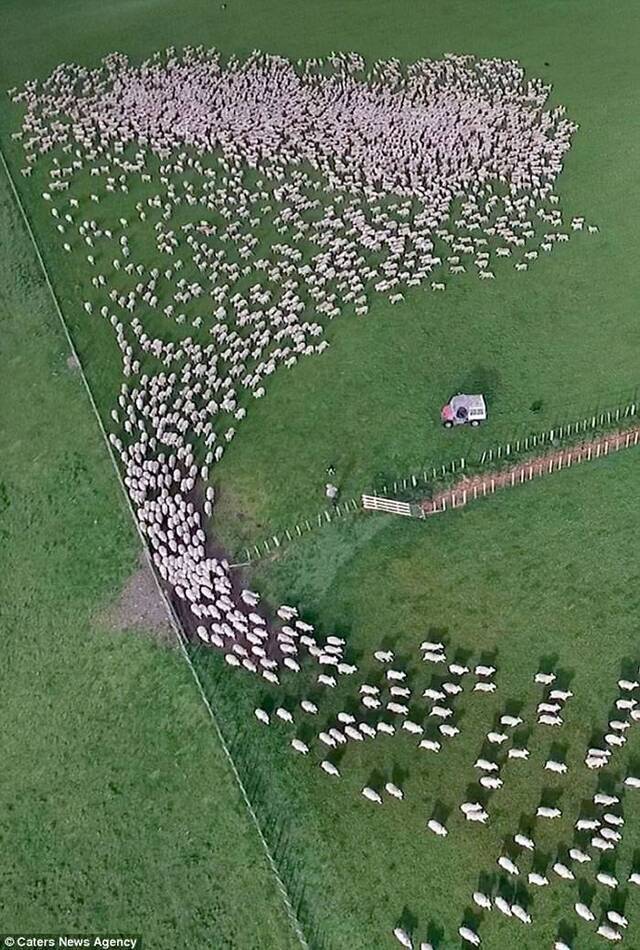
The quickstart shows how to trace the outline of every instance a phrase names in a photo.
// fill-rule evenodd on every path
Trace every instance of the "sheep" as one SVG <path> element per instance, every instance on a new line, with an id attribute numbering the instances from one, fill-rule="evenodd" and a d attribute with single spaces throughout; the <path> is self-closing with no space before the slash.
<path id="1" fill-rule="evenodd" d="M 426 750 L 435 752 L 439 752 L 441 748 L 441 744 L 437 740 L 433 740 L 425 738 L 419 742 L 418 747 Z"/>
<path id="2" fill-rule="evenodd" d="M 316 704 L 308 700 L 303 700 L 299 703 L 304 712 L 314 715 L 318 714 L 318 708 Z"/>
<path id="3" fill-rule="evenodd" d="M 458 930 L 460 937 L 467 942 L 472 944 L 474 946 L 480 946 L 481 942 L 480 937 L 474 931 L 469 928 L 465 926 L 461 926 Z"/>
<path id="4" fill-rule="evenodd" d="M 364 741 L 363 734 L 358 729 L 351 725 L 347 725 L 344 730 L 346 736 L 354 741 Z"/>
<path id="5" fill-rule="evenodd" d="M 466 821 L 478 822 L 484 824 L 488 821 L 489 816 L 487 812 L 483 808 L 483 810 L 469 812 L 465 814 Z"/>
<path id="6" fill-rule="evenodd" d="M 508 750 L 508 758 L 517 759 L 522 759 L 526 760 L 529 756 L 529 750 L 525 748 L 512 747 L 512 748 Z"/>
<path id="7" fill-rule="evenodd" d="M 514 839 L 515 843 L 524 848 L 528 850 L 533 852 L 535 847 L 533 840 L 520 833 L 514 834 Z"/>
<path id="8" fill-rule="evenodd" d="M 550 759 L 551 760 L 547 760 L 544 766 L 545 769 L 560 774 L 565 774 L 568 769 L 566 764 L 555 761 Z"/>
<path id="9" fill-rule="evenodd" d="M 484 677 L 489 677 L 495 674 L 496 668 L 492 666 L 481 665 L 477 665 L 474 669 L 474 675 Z"/>
<path id="10" fill-rule="evenodd" d="M 282 707 L 277 707 L 275 711 L 276 716 L 288 724 L 292 724 L 294 720 L 291 712 Z"/>
<path id="11" fill-rule="evenodd" d="M 442 837 L 447 837 L 448 832 L 445 826 L 435 819 L 430 819 L 427 823 L 427 828 L 432 831 L 435 835 Z"/>
<path id="12" fill-rule="evenodd" d="M 433 700 L 435 703 L 446 698 L 446 694 L 444 692 L 430 688 L 426 688 L 423 692 L 423 697 Z"/>
<path id="13" fill-rule="evenodd" d="M 605 923 L 603 923 L 598 928 L 596 932 L 599 935 L 612 942 L 618 942 L 622 940 L 622 935 L 612 927 Z"/>
<path id="14" fill-rule="evenodd" d="M 434 705 L 428 715 L 433 716 L 443 719 L 449 718 L 453 715 L 453 711 L 447 707 L 437 706 L 439 705 Z"/>
<path id="15" fill-rule="evenodd" d="M 620 689 L 626 692 L 632 692 L 640 687 L 640 683 L 637 681 L 630 681 L 625 679 L 621 679 L 617 682 Z"/>
<path id="16" fill-rule="evenodd" d="M 618 880 L 614 876 L 609 874 L 605 872 L 598 872 L 596 875 L 596 880 L 600 883 L 612 889 L 616 889 L 618 886 Z"/>
<path id="17" fill-rule="evenodd" d="M 568 853 L 571 858 L 579 863 L 587 863 L 591 861 L 591 857 L 579 849 L 574 847 L 575 848 L 570 848 Z"/>
<path id="18" fill-rule="evenodd" d="M 291 745 L 294 750 L 304 755 L 307 755 L 309 751 L 309 747 L 299 739 L 295 738 L 291 740 Z"/>
<path id="19" fill-rule="evenodd" d="M 340 777 L 340 773 L 338 769 L 334 764 L 327 760 L 320 761 L 320 767 L 328 774 L 335 777 Z"/>
<path id="20" fill-rule="evenodd" d="M 505 916 L 510 917 L 512 916 L 511 906 L 500 894 L 494 898 L 494 906 L 504 914 Z"/>
<path id="21" fill-rule="evenodd" d="M 335 677 L 324 674 L 319 674 L 317 678 L 318 684 L 328 686 L 326 687 L 335 688 L 337 684 Z"/>
<path id="22" fill-rule="evenodd" d="M 621 914 L 614 910 L 612 910 L 607 912 L 607 918 L 613 923 L 623 928 L 628 927 L 628 919 Z"/>
<path id="23" fill-rule="evenodd" d="M 491 909 L 492 905 L 492 901 L 488 896 L 481 892 L 475 891 L 472 896 L 473 901 L 480 907 L 487 910 Z"/>
<path id="24" fill-rule="evenodd" d="M 490 693 L 494 692 L 497 688 L 495 683 L 491 682 L 481 682 L 476 683 L 473 688 L 473 691 L 485 692 Z"/>
<path id="25" fill-rule="evenodd" d="M 487 735 L 488 741 L 493 744 L 501 744 L 509 739 L 506 734 L 490 731 Z"/>
<path id="26" fill-rule="evenodd" d="M 562 725 L 563 721 L 560 716 L 555 716 L 543 714 L 539 716 L 538 721 L 540 724 L 544 724 L 550 726 L 558 726 Z"/>
<path id="27" fill-rule="evenodd" d="M 595 920 L 595 916 L 588 906 L 580 902 L 576 902 L 574 907 L 576 914 L 584 920 L 588 922 Z"/>
<path id="28" fill-rule="evenodd" d="M 387 680 L 392 681 L 404 681 L 407 675 L 406 672 L 392 669 L 388 669 L 386 673 Z"/>
<path id="29" fill-rule="evenodd" d="M 566 880 L 574 880 L 575 876 L 571 870 L 567 866 L 560 862 L 556 862 L 553 866 L 552 869 L 558 876 Z"/>
<path id="30" fill-rule="evenodd" d="M 444 644 L 440 642 L 423 641 L 420 646 L 420 649 L 423 651 L 434 652 L 439 653 L 444 651 Z"/>
<path id="31" fill-rule="evenodd" d="M 512 915 L 518 919 L 522 922 L 526 924 L 531 924 L 532 920 L 531 916 L 521 906 L 514 902 L 511 906 Z"/>
<path id="32" fill-rule="evenodd" d="M 523 723 L 523 719 L 521 717 L 517 717 L 508 715 L 503 715 L 500 719 L 500 724 L 503 725 L 514 728 Z"/>
<path id="33" fill-rule="evenodd" d="M 394 655 L 392 651 L 376 651 L 373 655 L 376 660 L 382 663 L 389 663 L 393 661 Z"/>
<path id="34" fill-rule="evenodd" d="M 555 819 L 560 818 L 562 813 L 561 810 L 556 807 L 541 806 L 537 808 L 536 812 L 536 816 L 545 818 L 550 819 Z"/>
<path id="35" fill-rule="evenodd" d="M 557 700 L 563 702 L 564 702 L 573 696 L 573 692 L 566 690 L 552 689 L 549 694 L 549 699 L 553 701 Z"/>
<path id="36" fill-rule="evenodd" d="M 545 886 L 549 883 L 548 879 L 544 876 L 536 872 L 529 872 L 528 877 L 528 883 L 537 886 Z"/>
<path id="37" fill-rule="evenodd" d="M 474 767 L 486 772 L 498 771 L 499 767 L 496 763 L 487 760 L 482 758 L 478 758 L 475 763 Z"/>
<path id="38" fill-rule="evenodd" d="M 404 795 L 402 791 L 398 786 L 391 782 L 387 782 L 385 785 L 385 790 L 392 796 L 400 800 L 404 799 Z"/>
<path id="39" fill-rule="evenodd" d="M 331 748 L 335 748 L 337 743 L 333 737 L 326 732 L 321 732 L 317 735 L 321 742 Z"/>
<path id="40" fill-rule="evenodd" d="M 382 799 L 378 792 L 371 788 L 366 785 L 362 790 L 362 795 L 367 799 L 372 802 L 377 804 L 382 805 Z"/>
<path id="41" fill-rule="evenodd" d="M 375 738 L 376 734 L 376 730 L 367 723 L 363 722 L 359 723 L 358 727 L 362 733 L 366 736 L 370 738 Z"/>
<path id="42" fill-rule="evenodd" d="M 488 775 L 481 777 L 479 781 L 481 786 L 488 789 L 497 790 L 503 786 L 503 780 L 496 776 Z"/>
<path id="43" fill-rule="evenodd" d="M 556 675 L 551 673 L 547 674 L 542 672 L 538 672 L 534 677 L 534 681 L 539 684 L 549 685 L 555 681 Z"/>
<path id="44" fill-rule="evenodd" d="M 260 708 L 256 708 L 254 711 L 256 718 L 262 723 L 269 726 L 270 721 L 270 717 L 266 711 Z"/>
<path id="45" fill-rule="evenodd" d="M 391 724 L 384 721 L 379 721 L 376 727 L 378 731 L 384 733 L 388 735 L 395 735 L 395 727 Z"/>
<path id="46" fill-rule="evenodd" d="M 398 942 L 404 947 L 408 950 L 412 950 L 413 946 L 413 942 L 405 931 L 401 927 L 397 927 L 393 930 L 393 934 Z"/>
<path id="47" fill-rule="evenodd" d="M 621 817 L 612 813 L 605 813 L 603 816 L 603 820 L 609 824 L 616 826 L 624 826 L 624 818 Z"/>
<path id="48" fill-rule="evenodd" d="M 607 807 L 614 805 L 619 803 L 620 799 L 618 797 L 614 796 L 604 793 L 596 793 L 593 798 L 594 804 L 601 805 Z"/>
<path id="49" fill-rule="evenodd" d="M 628 878 L 628 882 L 637 885 L 635 886 L 640 886 L 640 873 L 636 872 L 632 872 Z"/>
<path id="50" fill-rule="evenodd" d="M 614 845 L 603 838 L 599 836 L 595 836 L 591 838 L 591 846 L 603 852 L 615 849 L 614 848 Z"/>
<path id="51" fill-rule="evenodd" d="M 514 876 L 518 876 L 520 873 L 519 869 L 515 863 L 507 856 L 501 855 L 497 860 L 497 864 L 504 870 L 508 873 Z"/>
<path id="52" fill-rule="evenodd" d="M 446 662 L 446 658 L 444 654 L 438 653 L 431 651 L 426 651 L 423 656 L 423 662 L 431 662 L 437 664 Z"/>
<path id="53" fill-rule="evenodd" d="M 576 829 L 579 831 L 595 830 L 600 827 L 601 822 L 596 819 L 578 819 L 575 824 Z"/>
<path id="54" fill-rule="evenodd" d="M 640 779 L 634 776 L 627 776 L 625 779 L 623 784 L 627 787 L 636 789 L 640 787 Z"/>
<path id="55" fill-rule="evenodd" d="M 388 703 L 386 707 L 388 711 L 397 715 L 401 715 L 406 716 L 408 713 L 408 707 L 402 704 L 399 704 L 392 701 Z"/>
<path id="56" fill-rule="evenodd" d="M 424 731 L 422 726 L 408 719 L 407 719 L 402 723 L 402 728 L 410 733 L 418 735 L 423 733 Z"/>
<path id="57" fill-rule="evenodd" d="M 438 727 L 441 734 L 451 738 L 459 734 L 460 731 L 458 727 L 452 725 L 447 723 L 443 723 Z"/>
<path id="58" fill-rule="evenodd" d="M 463 802 L 459 807 L 463 814 L 468 814 L 472 812 L 481 811 L 483 806 L 477 802 Z"/>

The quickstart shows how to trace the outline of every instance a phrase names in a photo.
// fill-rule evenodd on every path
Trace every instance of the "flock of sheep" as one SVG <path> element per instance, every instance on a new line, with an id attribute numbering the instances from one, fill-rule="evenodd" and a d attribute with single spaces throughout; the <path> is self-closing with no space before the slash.
<path id="1" fill-rule="evenodd" d="M 189 632 L 201 643 L 221 651 L 227 664 L 258 675 L 273 687 L 308 659 L 317 664 L 314 690 L 329 694 L 357 671 L 340 636 L 321 636 L 289 604 L 267 611 L 258 594 L 240 584 L 210 533 L 216 498 L 211 478 L 254 398 L 265 396 L 271 375 L 327 348 L 326 323 L 348 309 L 364 317 L 377 293 L 398 304 L 412 286 L 445 290 L 449 276 L 474 270 L 483 281 L 511 263 L 519 271 L 579 230 L 596 231 L 578 216 L 565 223 L 553 189 L 576 128 L 560 107 L 545 109 L 550 87 L 526 77 L 516 62 L 455 56 L 403 66 L 395 59 L 367 65 L 357 53 L 341 53 L 296 64 L 256 51 L 244 61 L 199 47 L 165 51 L 136 66 L 119 53 L 108 56 L 96 70 L 63 63 L 46 79 L 9 93 L 25 109 L 22 129 L 13 136 L 25 148 L 24 177 L 37 179 L 65 253 L 84 257 L 90 281 L 83 307 L 88 320 L 110 325 L 121 355 L 123 379 L 111 416 L 109 438 L 122 466 L 124 481 L 154 563 Z M 458 735 L 454 700 L 471 681 L 474 694 L 495 692 L 494 667 L 448 662 L 442 643 L 422 643 L 423 662 L 447 673 L 421 693 L 429 708 L 422 719 L 411 718 L 416 696 L 390 651 L 376 651 L 380 682 L 359 684 L 359 713 L 345 708 L 315 737 L 324 750 L 319 766 L 333 779 L 341 776 L 330 750 L 398 733 L 416 737 L 419 752 L 437 753 Z M 559 726 L 567 691 L 551 689 L 537 720 L 546 727 Z M 603 750 L 589 750 L 587 766 L 597 768 L 626 737 L 622 723 L 612 723 Z M 490 795 L 504 783 L 494 758 L 477 759 L 481 787 Z M 299 713 L 280 705 L 255 710 L 257 720 L 295 725 Z M 381 788 L 363 787 L 362 796 L 373 804 L 404 797 L 403 789 L 390 780 Z M 500 749 L 520 723 L 505 712 L 486 742 Z M 461 807 L 466 821 L 485 823 L 490 816 L 484 803 L 465 802 Z M 305 718 L 322 714 L 318 696 L 299 701 Z M 444 822 L 433 814 L 426 827 L 440 838 L 449 834 Z M 312 744 L 294 735 L 290 747 L 303 756 Z M 480 938 L 466 925 L 459 930 L 462 939 L 476 945 Z M 527 748 L 513 744 L 507 759 L 527 758 Z M 550 758 L 546 768 L 562 775 L 567 765 Z M 481 907 L 500 907 L 499 898 L 482 895 Z M 624 924 L 613 917 L 597 931 L 613 940 L 605 928 Z M 510 914 L 526 922 L 527 911 L 511 904 Z M 553 818 L 552 810 L 541 803 L 537 817 Z"/>

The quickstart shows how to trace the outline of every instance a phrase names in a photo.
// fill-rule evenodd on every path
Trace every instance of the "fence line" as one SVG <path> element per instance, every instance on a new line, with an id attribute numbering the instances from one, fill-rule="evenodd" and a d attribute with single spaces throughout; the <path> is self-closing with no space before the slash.
<path id="1" fill-rule="evenodd" d="M 95 400 L 48 270 L 4 153 L 0 145 L 0 165 L 6 175 L 14 199 L 34 250 L 64 336 L 72 356 L 76 362 L 83 385 L 99 430 L 122 492 L 125 505 L 129 512 L 135 529 L 140 539 L 145 557 L 160 596 L 164 604 L 183 659 L 186 663 L 213 727 L 214 731 L 256 832 L 283 903 L 287 918 L 302 950 L 310 949 L 290 896 L 249 796 L 221 728 L 216 712 L 205 691 L 187 648 L 187 639 L 179 619 L 160 580 L 148 547 L 148 541 L 141 529 L 112 446 L 109 440 Z"/>
<path id="2" fill-rule="evenodd" d="M 510 487 L 569 468 L 573 465 L 607 456 L 612 452 L 640 444 L 640 427 L 634 428 L 604 436 L 597 441 L 588 442 L 558 450 L 554 453 L 515 466 L 500 472 L 463 480 L 449 489 L 444 490 L 432 499 L 417 506 L 410 506 L 414 517 L 425 518 L 452 508 L 464 507 L 469 501 L 495 493 L 496 489 Z"/>

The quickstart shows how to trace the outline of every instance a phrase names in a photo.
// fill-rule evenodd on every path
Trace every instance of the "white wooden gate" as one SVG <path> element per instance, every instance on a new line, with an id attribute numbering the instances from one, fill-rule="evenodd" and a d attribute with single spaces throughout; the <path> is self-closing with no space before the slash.
<path id="1" fill-rule="evenodd" d="M 413 515 L 412 506 L 408 503 L 378 496 L 367 495 L 363 494 L 362 499 L 363 508 L 369 510 L 374 510 L 411 517 Z"/>

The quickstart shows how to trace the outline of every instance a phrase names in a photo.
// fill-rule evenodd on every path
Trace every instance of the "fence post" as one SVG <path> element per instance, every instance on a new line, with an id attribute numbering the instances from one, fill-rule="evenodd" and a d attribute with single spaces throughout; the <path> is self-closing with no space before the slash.
<path id="1" fill-rule="evenodd" d="M 466 489 L 463 489 L 462 498 L 462 502 L 463 506 L 466 505 L 467 501 L 467 493 Z"/>

